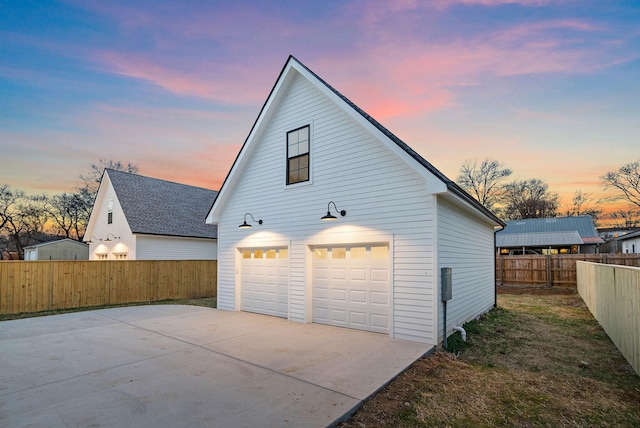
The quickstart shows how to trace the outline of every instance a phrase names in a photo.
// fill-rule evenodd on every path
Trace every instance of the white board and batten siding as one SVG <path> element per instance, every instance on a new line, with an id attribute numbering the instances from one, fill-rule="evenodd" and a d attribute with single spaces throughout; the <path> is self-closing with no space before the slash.
<path id="1" fill-rule="evenodd" d="M 447 302 L 447 332 L 451 334 L 453 326 L 460 326 L 491 309 L 495 301 L 493 230 L 493 225 L 474 217 L 465 214 L 463 210 L 442 197 L 437 197 L 438 233 L 438 273 L 442 267 L 452 267 L 452 299 Z M 442 340 L 443 320 L 442 315 L 443 311 L 439 311 L 438 329 L 439 340 Z M 440 278 L 438 274 L 437 283 L 438 305 L 442 306 L 440 290 Z"/>
<path id="2" fill-rule="evenodd" d="M 386 243 L 389 247 L 393 289 L 389 290 L 393 316 L 388 325 L 393 337 L 432 343 L 437 339 L 434 299 L 433 218 L 432 199 L 424 179 L 388 148 L 307 80 L 298 76 L 291 83 L 279 106 L 253 144 L 254 150 L 234 182 L 233 197 L 229 197 L 219 214 L 218 235 L 218 308 L 232 310 L 240 310 L 240 249 L 285 245 L 289 250 L 289 274 L 288 319 L 304 322 L 312 322 L 312 248 L 316 245 Z M 286 132 L 310 124 L 311 140 L 311 182 L 286 186 Z M 334 201 L 339 210 L 346 210 L 348 215 L 333 222 L 321 222 L 329 201 Z M 263 225 L 254 224 L 250 230 L 237 228 L 246 212 L 264 221 Z"/>
<path id="3" fill-rule="evenodd" d="M 146 235 L 136 235 L 137 260 L 217 260 L 217 241 L 212 239 Z"/>

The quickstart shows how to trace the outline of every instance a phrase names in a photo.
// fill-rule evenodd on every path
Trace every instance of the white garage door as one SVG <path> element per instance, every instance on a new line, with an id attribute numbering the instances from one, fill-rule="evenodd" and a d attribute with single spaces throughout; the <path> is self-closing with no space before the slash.
<path id="1" fill-rule="evenodd" d="M 313 248 L 313 322 L 383 333 L 388 333 L 390 328 L 390 266 L 388 245 L 379 245 L 325 246 Z"/>
<path id="2" fill-rule="evenodd" d="M 253 248 L 241 250 L 242 257 L 241 276 L 241 309 L 245 311 L 288 318 L 288 310 L 289 268 L 288 248 Z"/>

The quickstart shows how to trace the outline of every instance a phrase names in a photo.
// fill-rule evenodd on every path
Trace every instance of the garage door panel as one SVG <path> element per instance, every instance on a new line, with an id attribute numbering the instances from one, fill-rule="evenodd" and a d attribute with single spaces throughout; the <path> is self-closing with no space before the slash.
<path id="1" fill-rule="evenodd" d="M 325 267 L 314 267 L 313 272 L 313 277 L 319 279 L 328 279 L 329 277 L 329 269 Z"/>
<path id="2" fill-rule="evenodd" d="M 331 312 L 331 320 L 337 322 L 346 323 L 347 317 L 347 311 L 343 309 L 332 309 Z"/>
<path id="3" fill-rule="evenodd" d="M 385 245 L 366 246 L 361 244 L 356 246 L 318 247 L 313 249 L 312 288 L 312 310 L 314 322 L 384 333 L 388 333 L 390 328 L 390 274 L 388 249 Z"/>
<path id="4" fill-rule="evenodd" d="M 350 294 L 350 301 L 356 303 L 366 303 L 367 298 L 367 294 L 365 291 L 359 290 L 352 290 Z"/>
<path id="5" fill-rule="evenodd" d="M 387 269 L 377 269 L 373 268 L 375 269 L 371 269 L 371 281 L 375 282 L 377 281 L 387 283 L 389 279 L 389 270 Z"/>
<path id="6" fill-rule="evenodd" d="M 352 268 L 350 271 L 350 280 L 353 281 L 366 281 L 367 277 L 366 274 L 368 269 L 364 268 Z"/>
<path id="7" fill-rule="evenodd" d="M 350 313 L 351 318 L 350 320 L 352 324 L 360 326 L 362 328 L 366 327 L 367 323 L 367 314 L 363 312 L 357 312 L 352 310 Z"/>
<path id="8" fill-rule="evenodd" d="M 383 305 L 388 306 L 390 302 L 389 301 L 389 293 L 385 292 L 381 293 L 382 292 L 372 292 L 370 293 L 371 303 L 374 304 Z"/>
<path id="9" fill-rule="evenodd" d="M 371 325 L 372 325 L 379 328 L 388 328 L 389 320 L 387 316 L 385 316 L 373 314 L 372 316 L 371 314 Z"/>
<path id="10" fill-rule="evenodd" d="M 343 289 L 331 289 L 330 294 L 332 300 L 334 300 L 342 302 L 346 302 L 347 290 Z"/>
<path id="11" fill-rule="evenodd" d="M 345 268 L 335 268 L 331 269 L 331 279 L 334 281 L 346 280 L 347 278 L 347 269 Z"/>

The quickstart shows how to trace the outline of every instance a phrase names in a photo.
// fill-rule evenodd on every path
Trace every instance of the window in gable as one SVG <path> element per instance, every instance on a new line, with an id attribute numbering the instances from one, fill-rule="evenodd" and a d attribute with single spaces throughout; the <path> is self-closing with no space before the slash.
<path id="1" fill-rule="evenodd" d="M 112 224 L 113 222 L 113 200 L 108 200 L 108 210 L 107 214 L 108 214 L 107 222 L 108 224 Z"/>
<path id="2" fill-rule="evenodd" d="M 287 184 L 293 184 L 301 182 L 309 181 L 310 149 L 310 126 L 308 125 L 287 133 Z"/>

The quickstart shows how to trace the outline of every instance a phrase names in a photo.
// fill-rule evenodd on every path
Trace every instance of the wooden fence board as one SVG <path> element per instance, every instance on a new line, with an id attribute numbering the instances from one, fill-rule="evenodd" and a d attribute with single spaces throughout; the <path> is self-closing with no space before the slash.
<path id="1" fill-rule="evenodd" d="M 578 260 L 598 263 L 640 267 L 640 254 L 555 254 L 553 255 L 497 255 L 496 266 L 496 280 L 498 284 L 505 285 L 511 284 L 524 285 L 538 285 L 576 287 L 576 264 Z"/>
<path id="2" fill-rule="evenodd" d="M 0 262 L 0 314 L 9 314 L 57 309 L 61 309 L 162 300 L 215 297 L 217 293 L 217 261 L 203 260 L 188 260 L 170 261 L 8 261 Z"/>

